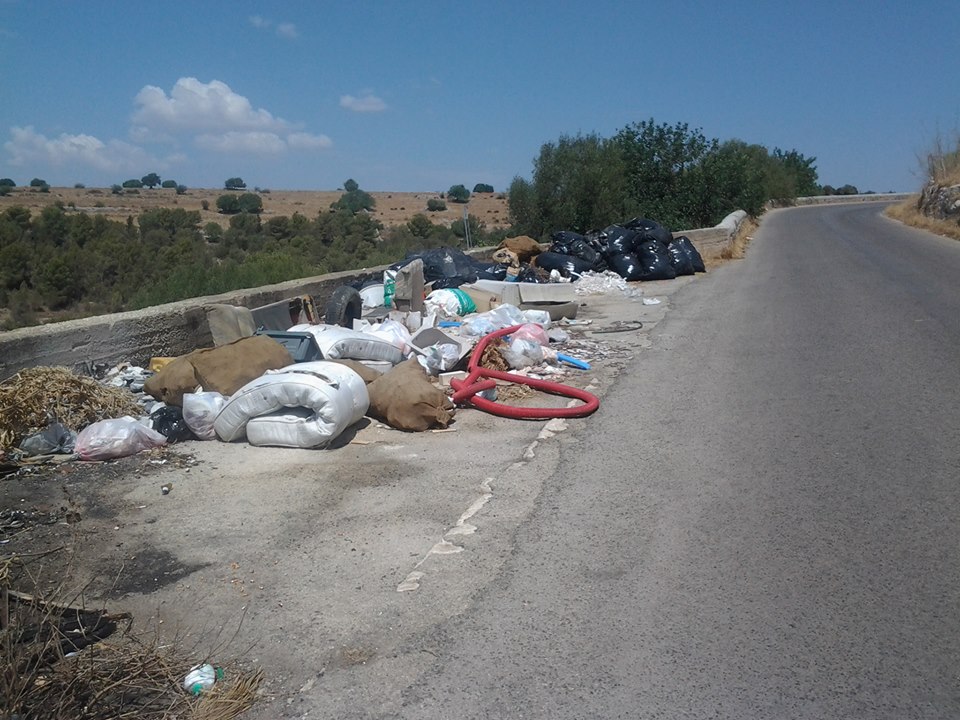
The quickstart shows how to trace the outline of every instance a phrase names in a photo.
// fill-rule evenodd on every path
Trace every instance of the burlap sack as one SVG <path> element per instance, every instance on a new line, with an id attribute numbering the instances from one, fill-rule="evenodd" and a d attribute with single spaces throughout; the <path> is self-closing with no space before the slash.
<path id="1" fill-rule="evenodd" d="M 393 428 L 409 431 L 424 431 L 433 427 L 445 428 L 452 421 L 455 408 L 444 392 L 430 383 L 425 371 L 415 358 L 396 366 L 367 386 L 370 402 L 368 415 L 384 422 Z"/>
<path id="2" fill-rule="evenodd" d="M 277 369 L 292 364 L 293 360 L 286 348 L 275 340 L 267 336 L 253 336 L 243 338 L 219 347 L 199 350 L 177 358 L 144 383 L 144 390 L 153 397 L 170 405 L 181 406 L 183 395 L 194 391 L 198 385 L 206 391 L 216 391 L 228 397 L 249 381 L 261 376 L 269 369 Z"/>
<path id="3" fill-rule="evenodd" d="M 528 236 L 518 236 L 511 238 L 506 238 L 500 243 L 499 248 L 503 248 L 515 253 L 521 263 L 528 263 L 532 257 L 542 252 L 541 246 L 532 238 Z"/>
<path id="4" fill-rule="evenodd" d="M 262 375 L 269 369 L 278 369 L 293 363 L 293 359 L 287 349 L 277 341 L 264 334 L 243 338 L 219 347 L 196 351 L 188 356 L 196 371 L 197 379 L 206 391 L 216 391 L 226 396 L 230 396 L 248 382 Z"/>
<path id="5" fill-rule="evenodd" d="M 159 372 L 146 380 L 144 384 L 144 391 L 156 399 L 169 405 L 182 406 L 182 399 L 184 394 L 194 392 L 199 383 L 196 377 L 196 372 L 188 354 L 177 358 L 162 367 Z"/>

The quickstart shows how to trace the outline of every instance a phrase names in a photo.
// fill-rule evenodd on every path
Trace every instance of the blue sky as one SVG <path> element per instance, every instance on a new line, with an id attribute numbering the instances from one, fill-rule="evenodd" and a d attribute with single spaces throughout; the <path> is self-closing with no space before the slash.
<path id="1" fill-rule="evenodd" d="M 541 144 L 584 132 L 608 136 L 636 121 L 683 122 L 721 140 L 734 138 L 815 156 L 821 183 L 855 185 L 862 190 L 909 191 L 919 188 L 918 160 L 938 133 L 952 138 L 960 124 L 960 7 L 955 0 L 909 0 L 772 2 L 727 0 L 723 2 L 496 2 L 255 2 L 251 1 L 151 2 L 0 0 L 0 175 L 24 184 L 39 176 L 54 185 L 107 185 L 154 171 L 192 187 L 219 187 L 227 177 L 240 176 L 253 188 L 332 190 L 354 177 L 365 190 L 428 191 L 483 182 L 504 190 L 515 175 L 529 177 Z"/>

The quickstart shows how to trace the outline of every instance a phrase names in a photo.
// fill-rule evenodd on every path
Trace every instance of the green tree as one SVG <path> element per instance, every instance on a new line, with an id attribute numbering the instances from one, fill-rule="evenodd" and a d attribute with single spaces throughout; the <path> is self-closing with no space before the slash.
<path id="1" fill-rule="evenodd" d="M 238 203 L 242 212 L 255 213 L 261 213 L 263 210 L 262 200 L 259 195 L 252 193 L 244 193 L 239 196 Z"/>
<path id="2" fill-rule="evenodd" d="M 371 211 L 375 208 L 375 201 L 370 194 L 360 189 L 355 180 L 349 179 L 344 184 L 345 191 L 338 200 L 331 204 L 331 209 L 338 211 L 345 211 L 351 214 L 356 214 L 362 210 Z"/>
<path id="3" fill-rule="evenodd" d="M 416 237 L 425 238 L 429 236 L 434 226 L 431 220 L 425 214 L 419 213 L 413 216 L 406 224 L 412 235 Z"/>
<path id="4" fill-rule="evenodd" d="M 238 190 L 245 189 L 246 185 L 242 178 L 238 177 L 227 178 L 224 185 L 225 189 L 232 190 Z"/>
<path id="5" fill-rule="evenodd" d="M 431 212 L 441 211 L 445 211 L 447 208 L 446 201 L 434 198 L 428 199 L 426 209 Z"/>
<path id="6" fill-rule="evenodd" d="M 3 186 L 12 188 L 16 187 L 16 183 L 12 179 L 8 178 L 0 178 L 0 186 Z"/>
<path id="7" fill-rule="evenodd" d="M 447 192 L 447 196 L 451 201 L 459 203 L 466 203 L 470 196 L 470 192 L 462 183 L 457 185 L 451 186 Z"/>
<path id="8" fill-rule="evenodd" d="M 126 180 L 122 183 L 122 187 L 126 189 L 139 189 L 143 187 L 144 183 L 140 180 L 134 178 Z"/>
<path id="9" fill-rule="evenodd" d="M 473 189 L 473 193 L 493 193 L 494 189 L 492 185 L 483 183 L 477 183 Z"/>
<path id="10" fill-rule="evenodd" d="M 177 184 L 175 190 L 177 195 L 182 195 L 186 194 L 188 190 L 187 186 L 182 184 Z"/>
<path id="11" fill-rule="evenodd" d="M 41 188 L 48 185 L 46 181 L 40 178 L 35 177 L 29 182 L 30 187 Z"/>
<path id="12" fill-rule="evenodd" d="M 161 184 L 161 179 L 159 175 L 155 172 L 151 172 L 141 178 L 142 185 L 152 189 L 156 186 Z"/>
<path id="13" fill-rule="evenodd" d="M 177 187 L 177 181 L 169 179 L 165 180 L 161 183 L 161 188 L 168 189 L 172 189 Z"/>
<path id="14" fill-rule="evenodd" d="M 352 179 L 347 179 L 344 183 L 343 187 L 345 192 L 354 192 L 359 190 L 359 185 L 356 181 Z"/>
<path id="15" fill-rule="evenodd" d="M 230 214 L 239 213 L 241 209 L 238 196 L 235 194 L 223 194 L 218 197 L 216 204 L 219 211 L 224 214 Z"/>

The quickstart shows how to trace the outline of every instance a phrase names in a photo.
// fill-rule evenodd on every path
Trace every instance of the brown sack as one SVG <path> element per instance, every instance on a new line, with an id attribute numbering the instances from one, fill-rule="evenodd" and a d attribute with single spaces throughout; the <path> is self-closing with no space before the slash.
<path id="1" fill-rule="evenodd" d="M 499 248 L 504 248 L 516 254 L 521 263 L 528 263 L 532 257 L 542 252 L 541 246 L 532 238 L 528 236 L 518 236 L 511 238 L 506 238 L 500 243 Z"/>
<path id="2" fill-rule="evenodd" d="M 198 350 L 175 359 L 144 383 L 144 390 L 153 397 L 170 405 L 181 406 L 183 395 L 194 391 L 198 385 L 206 391 L 215 391 L 227 396 L 231 395 L 248 382 L 262 375 L 269 369 L 278 369 L 294 363 L 286 348 L 275 340 L 267 336 L 251 336 L 214 348 Z"/>
<path id="3" fill-rule="evenodd" d="M 452 421 L 455 410 L 453 405 L 445 393 L 431 384 L 425 372 L 415 358 L 396 366 L 367 386 L 370 402 L 368 415 L 384 422 L 393 428 L 409 431 L 424 431 L 435 426 L 445 428 Z"/>
<path id="4" fill-rule="evenodd" d="M 215 391 L 227 396 L 231 395 L 247 383 L 263 375 L 267 370 L 280 368 L 293 364 L 293 359 L 287 349 L 277 341 L 264 335 L 243 338 L 219 347 L 196 351 L 187 356 L 196 370 L 197 379 L 206 391 Z"/>
<path id="5" fill-rule="evenodd" d="M 162 367 L 157 373 L 146 380 L 144 384 L 144 391 L 156 399 L 169 405 L 182 406 L 182 398 L 184 394 L 194 392 L 199 383 L 197 379 L 195 369 L 190 359 L 190 355 L 185 355 L 174 359 Z"/>

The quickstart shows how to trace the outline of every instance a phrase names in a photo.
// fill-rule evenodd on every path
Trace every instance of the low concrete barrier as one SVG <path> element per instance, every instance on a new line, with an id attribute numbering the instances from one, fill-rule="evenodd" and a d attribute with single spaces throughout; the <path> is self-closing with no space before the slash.
<path id="1" fill-rule="evenodd" d="M 143 366 L 154 356 L 177 356 L 214 344 L 206 312 L 211 305 L 223 304 L 255 308 L 298 296 L 311 295 L 321 311 L 336 287 L 358 280 L 380 279 L 387 265 L 288 281 L 278 284 L 179 301 L 149 308 L 0 332 L 0 381 L 24 368 L 39 366 L 64 366 L 81 371 L 89 370 L 95 365 L 128 362 Z M 746 214 L 741 210 L 726 217 L 717 227 L 677 232 L 688 236 L 698 248 L 707 249 L 713 246 L 721 246 L 732 238 Z M 467 252 L 480 257 L 488 256 L 494 248 L 478 248 Z"/>

